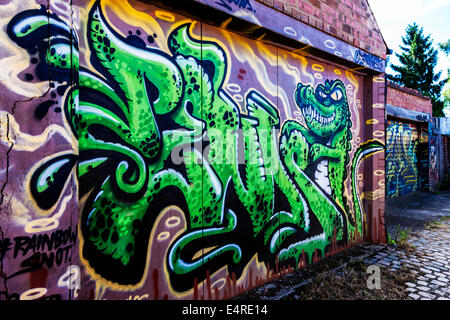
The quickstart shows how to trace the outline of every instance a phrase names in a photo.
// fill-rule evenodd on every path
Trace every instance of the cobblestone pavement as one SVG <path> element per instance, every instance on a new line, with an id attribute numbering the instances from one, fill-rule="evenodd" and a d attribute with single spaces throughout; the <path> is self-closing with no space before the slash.
<path id="1" fill-rule="evenodd" d="M 450 220 L 447 219 L 433 226 L 433 228 L 416 230 L 406 241 L 416 248 L 409 253 L 403 249 L 390 247 L 386 247 L 363 261 L 368 264 L 372 264 L 391 269 L 393 271 L 401 268 L 405 268 L 409 269 L 416 274 L 416 281 L 405 283 L 409 292 L 409 298 L 415 300 L 450 300 Z"/>

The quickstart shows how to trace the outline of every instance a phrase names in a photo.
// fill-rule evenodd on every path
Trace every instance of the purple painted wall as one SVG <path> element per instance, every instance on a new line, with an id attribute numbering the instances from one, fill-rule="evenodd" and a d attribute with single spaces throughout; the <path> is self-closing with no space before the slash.
<path id="1" fill-rule="evenodd" d="M 0 1 L 0 43 L 0 102 L 1 131 L 0 198 L 0 299 L 226 299 L 346 248 L 364 239 L 383 243 L 384 187 L 384 78 L 355 72 L 334 62 L 301 55 L 212 26 L 202 21 L 139 1 L 78 1 L 72 6 L 69 0 L 33 1 Z M 356 48 L 308 27 L 304 40 L 331 54 L 344 52 L 347 60 L 378 73 L 384 71 L 384 61 L 372 56 L 360 62 L 354 60 Z M 257 16 L 276 32 L 305 27 L 301 22 L 281 15 L 277 25 L 270 25 L 271 10 L 256 2 Z"/>

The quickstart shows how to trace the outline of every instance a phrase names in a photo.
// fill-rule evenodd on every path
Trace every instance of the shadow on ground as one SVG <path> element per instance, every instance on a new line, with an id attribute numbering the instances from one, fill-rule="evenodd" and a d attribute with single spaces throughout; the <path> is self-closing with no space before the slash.
<path id="1" fill-rule="evenodd" d="M 366 243 L 362 243 L 334 256 L 325 258 L 316 263 L 299 270 L 233 298 L 233 300 L 306 300 L 310 299 L 323 300 L 353 299 L 370 300 L 395 300 L 412 299 L 408 294 L 413 291 L 407 285 L 413 283 L 417 277 L 424 277 L 419 265 L 409 261 L 412 246 L 405 248 L 397 245 L 393 246 L 382 246 Z M 439 193 L 431 193 L 419 192 L 396 199 L 387 199 L 385 220 L 387 233 L 392 235 L 400 230 L 407 230 L 411 233 L 419 232 L 428 228 L 430 223 L 450 216 L 450 191 L 443 191 Z M 367 285 L 367 280 L 370 275 L 367 271 L 368 266 L 373 264 L 378 265 L 382 268 L 382 290 L 370 290 Z"/>
<path id="2" fill-rule="evenodd" d="M 405 229 L 409 228 L 413 232 L 419 229 L 423 229 L 429 222 L 443 217 L 450 216 L 450 191 L 442 191 L 438 193 L 418 192 L 400 197 L 396 199 L 387 199 L 386 204 L 386 209 L 385 220 L 387 232 L 393 234 L 398 227 Z"/>

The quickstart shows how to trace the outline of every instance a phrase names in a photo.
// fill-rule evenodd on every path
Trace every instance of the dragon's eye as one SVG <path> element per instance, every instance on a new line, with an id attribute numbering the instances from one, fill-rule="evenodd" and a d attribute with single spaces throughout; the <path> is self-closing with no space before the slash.
<path id="1" fill-rule="evenodd" d="M 319 95 L 323 98 L 327 98 L 327 96 L 323 91 L 319 90 Z"/>
<path id="2" fill-rule="evenodd" d="M 341 99 L 343 95 L 341 91 L 340 90 L 336 90 L 331 94 L 331 98 L 335 101 L 339 101 Z"/>

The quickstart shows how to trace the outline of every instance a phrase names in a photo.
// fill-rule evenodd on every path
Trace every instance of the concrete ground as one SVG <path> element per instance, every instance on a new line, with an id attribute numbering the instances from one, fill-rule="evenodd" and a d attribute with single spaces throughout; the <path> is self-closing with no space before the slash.
<path id="1" fill-rule="evenodd" d="M 417 192 L 395 199 L 387 199 L 386 204 L 386 211 L 385 220 L 388 233 L 392 234 L 399 225 L 402 229 L 409 228 L 414 231 L 424 228 L 426 224 L 433 220 L 437 219 L 442 216 L 450 216 L 450 191 L 440 191 L 440 193 Z"/>
<path id="2" fill-rule="evenodd" d="M 300 295 L 295 294 L 312 283 L 323 281 L 319 284 L 325 290 L 329 280 L 323 280 L 323 274 L 339 274 L 340 270 L 351 261 L 362 261 L 366 268 L 371 265 L 376 265 L 389 272 L 393 278 L 397 274 L 408 274 L 408 280 L 395 284 L 398 295 L 381 295 L 382 299 L 402 299 L 425 300 L 450 300 L 450 191 L 442 191 L 438 193 L 424 193 L 420 192 L 397 199 L 387 199 L 385 221 L 388 234 L 391 239 L 391 244 L 387 246 L 381 246 L 363 243 L 347 251 L 326 259 L 325 269 L 318 264 L 306 267 L 309 270 L 300 270 L 250 291 L 234 299 L 263 300 L 300 299 Z M 380 299 L 379 295 L 375 294 L 358 298 L 361 299 Z M 342 299 L 352 299 L 351 293 L 349 297 L 343 294 Z"/>

